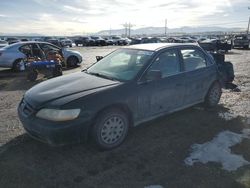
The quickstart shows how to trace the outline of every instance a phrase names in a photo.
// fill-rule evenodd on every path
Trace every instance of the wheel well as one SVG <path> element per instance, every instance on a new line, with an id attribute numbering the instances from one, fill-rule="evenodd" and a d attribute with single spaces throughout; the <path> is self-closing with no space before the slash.
<path id="1" fill-rule="evenodd" d="M 208 93 L 213 85 L 216 83 L 218 83 L 222 88 L 223 85 L 220 80 L 214 80 L 209 86 L 204 98 L 205 101 L 206 96 L 207 98 Z"/>
<path id="2" fill-rule="evenodd" d="M 95 123 L 95 121 L 100 114 L 105 111 L 109 109 L 118 109 L 122 111 L 123 112 L 128 115 L 129 125 L 129 127 L 133 127 L 133 115 L 131 111 L 128 107 L 128 106 L 124 104 L 119 103 L 117 104 L 113 104 L 109 106 L 105 107 L 97 112 L 94 117 L 93 120 L 93 121 L 92 125 L 89 126 L 88 131 L 88 137 L 90 136 L 92 128 L 93 123 Z"/>
<path id="3" fill-rule="evenodd" d="M 104 111 L 110 109 L 118 109 L 125 113 L 128 117 L 129 121 L 129 125 L 132 126 L 133 124 L 133 116 L 131 111 L 128 107 L 128 106 L 124 104 L 119 103 L 117 104 L 113 104 L 102 109 L 97 113 L 94 119 Z"/>
<path id="4" fill-rule="evenodd" d="M 14 61 L 12 64 L 13 67 L 14 65 L 14 64 L 22 60 L 22 58 L 19 58 L 15 60 Z"/>
<path id="5" fill-rule="evenodd" d="M 79 62 L 79 60 L 77 56 L 73 55 L 69 56 L 67 59 L 67 63 L 69 60 L 69 59 L 73 58 L 77 59 L 77 62 Z"/>
<path id="6" fill-rule="evenodd" d="M 21 62 L 22 58 L 19 58 L 15 60 L 14 61 L 12 64 L 12 65 L 11 69 L 15 71 L 20 71 L 16 69 L 15 64 L 17 64 L 20 60 Z"/>

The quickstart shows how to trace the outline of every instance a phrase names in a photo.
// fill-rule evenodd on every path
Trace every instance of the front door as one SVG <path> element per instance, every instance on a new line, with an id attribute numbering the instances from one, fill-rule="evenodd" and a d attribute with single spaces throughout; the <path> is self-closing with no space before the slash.
<path id="1" fill-rule="evenodd" d="M 179 57 L 177 49 L 170 49 L 162 52 L 156 57 L 154 61 L 145 74 L 146 78 L 147 73 L 151 71 L 160 71 L 162 74 L 162 78 L 157 80 L 150 81 L 145 84 L 141 85 L 141 90 L 146 91 L 142 95 L 138 97 L 139 105 L 147 116 L 156 116 L 160 114 L 170 112 L 181 107 L 183 104 L 185 88 L 185 79 L 181 71 Z"/>

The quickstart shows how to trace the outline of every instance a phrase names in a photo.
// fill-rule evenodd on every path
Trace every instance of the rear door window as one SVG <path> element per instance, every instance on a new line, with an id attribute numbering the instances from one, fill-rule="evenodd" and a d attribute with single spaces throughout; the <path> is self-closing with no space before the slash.
<path id="1" fill-rule="evenodd" d="M 206 67 L 207 65 L 205 56 L 200 50 L 193 48 L 189 48 L 191 49 L 182 49 L 181 51 L 182 59 L 183 57 L 184 69 L 186 71 L 191 71 Z"/>
<path id="2" fill-rule="evenodd" d="M 160 70 L 162 74 L 162 78 L 164 78 L 168 76 L 176 74 L 180 72 L 180 65 L 179 61 L 178 54 L 177 50 L 173 49 L 172 49 L 161 53 L 155 60 L 151 67 L 150 66 L 150 70 Z"/>

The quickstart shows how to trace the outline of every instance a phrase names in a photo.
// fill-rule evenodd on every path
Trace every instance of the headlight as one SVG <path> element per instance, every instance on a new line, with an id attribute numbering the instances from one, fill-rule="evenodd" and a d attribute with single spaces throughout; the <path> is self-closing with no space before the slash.
<path id="1" fill-rule="evenodd" d="M 65 110 L 53 109 L 42 109 L 36 114 L 36 118 L 37 117 L 48 120 L 55 121 L 65 121 L 72 120 L 78 117 L 80 113 L 80 109 L 69 109 Z"/>

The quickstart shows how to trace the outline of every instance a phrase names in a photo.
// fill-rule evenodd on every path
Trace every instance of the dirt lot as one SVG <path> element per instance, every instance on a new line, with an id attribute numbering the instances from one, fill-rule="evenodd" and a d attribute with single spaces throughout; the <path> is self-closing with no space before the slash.
<path id="1" fill-rule="evenodd" d="M 141 188 L 152 185 L 160 185 L 166 188 L 197 188 L 209 188 L 213 187 L 224 188 L 250 187 L 250 165 L 243 166 L 233 171 L 223 170 L 221 163 L 210 162 L 206 164 L 196 163 L 192 166 L 186 165 L 184 161 L 191 153 L 191 146 L 196 143 L 202 144 L 211 140 L 222 131 L 228 130 L 239 134 L 242 129 L 250 128 L 250 52 L 246 50 L 232 50 L 225 58 L 233 62 L 236 74 L 235 83 L 239 85 L 241 92 L 224 91 L 220 104 L 216 109 L 206 110 L 199 106 L 193 107 L 150 122 L 137 127 L 131 130 L 127 139 L 123 145 L 113 151 L 99 152 L 87 144 L 82 144 L 55 148 L 31 139 L 24 131 L 18 119 L 16 110 L 18 103 L 26 90 L 42 80 L 32 83 L 25 80 L 24 74 L 11 72 L 5 69 L 0 69 L 0 187 L 6 188 L 11 187 L 44 187 L 48 188 L 59 187 L 108 187 L 129 187 Z M 94 62 L 96 55 L 105 55 L 116 47 L 101 47 L 99 48 L 77 48 L 82 54 L 85 60 L 84 67 Z M 250 139 L 246 138 L 242 142 L 231 147 L 232 153 L 242 156 L 246 161 L 250 161 Z M 64 73 L 79 71 L 80 67 L 73 70 L 68 70 Z"/>

